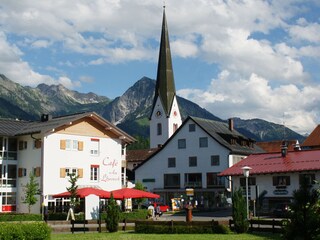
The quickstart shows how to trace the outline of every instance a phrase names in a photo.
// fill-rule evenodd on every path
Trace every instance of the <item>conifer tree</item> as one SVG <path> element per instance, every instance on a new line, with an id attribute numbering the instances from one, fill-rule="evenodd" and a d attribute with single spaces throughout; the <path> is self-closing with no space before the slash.
<path id="1" fill-rule="evenodd" d="M 107 214 L 106 218 L 107 230 L 110 232 L 116 232 L 118 231 L 118 227 L 120 216 L 120 211 L 119 207 L 116 202 L 114 198 L 113 199 L 113 195 L 111 192 L 111 196 L 108 202 L 107 209 Z"/>
<path id="2" fill-rule="evenodd" d="M 67 190 L 70 194 L 70 207 L 73 208 L 79 204 L 79 202 L 77 196 L 77 191 L 78 187 L 77 185 L 77 181 L 79 177 L 79 176 L 74 173 L 73 173 L 69 175 L 69 182 L 71 185 L 71 186 L 66 188 Z"/>
<path id="3" fill-rule="evenodd" d="M 233 209 L 233 213 L 232 215 L 234 223 L 235 231 L 238 233 L 244 233 L 248 231 L 249 227 L 249 223 L 247 218 L 247 214 L 246 201 L 244 197 L 243 196 L 243 192 L 241 188 L 237 189 L 239 190 L 235 190 L 232 196 Z"/>

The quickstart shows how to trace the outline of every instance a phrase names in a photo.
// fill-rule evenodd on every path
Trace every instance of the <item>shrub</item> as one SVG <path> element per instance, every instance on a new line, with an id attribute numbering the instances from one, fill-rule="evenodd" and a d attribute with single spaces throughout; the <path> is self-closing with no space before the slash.
<path id="1" fill-rule="evenodd" d="M 51 233 L 51 229 L 48 225 L 43 222 L 35 222 L 33 223 L 22 223 L 18 224 L 8 223 L 4 223 L 0 224 L 0 239 L 3 240 L 15 240 L 19 239 L 32 240 L 36 239 L 39 240 L 45 240 L 50 239 Z"/>

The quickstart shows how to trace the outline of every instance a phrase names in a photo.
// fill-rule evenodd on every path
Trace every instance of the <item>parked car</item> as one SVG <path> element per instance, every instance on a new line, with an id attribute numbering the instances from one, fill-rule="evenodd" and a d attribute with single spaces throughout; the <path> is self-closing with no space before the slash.
<path id="1" fill-rule="evenodd" d="M 162 203 L 155 203 L 157 202 L 153 203 L 155 209 L 158 205 L 160 207 L 160 211 L 163 212 L 165 212 L 170 211 L 170 207 L 169 206 Z"/>
<path id="2" fill-rule="evenodd" d="M 287 217 L 289 211 L 289 207 L 288 204 L 284 203 L 279 203 L 281 204 L 277 204 L 275 209 L 274 209 L 273 213 L 275 217 L 284 218 L 282 217 Z"/>

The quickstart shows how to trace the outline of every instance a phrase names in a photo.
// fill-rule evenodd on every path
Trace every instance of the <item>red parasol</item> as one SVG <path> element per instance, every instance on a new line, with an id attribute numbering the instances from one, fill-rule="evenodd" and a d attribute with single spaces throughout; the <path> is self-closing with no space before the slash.
<path id="1" fill-rule="evenodd" d="M 113 194 L 115 199 L 119 199 L 134 198 L 160 198 L 160 195 L 149 192 L 136 189 L 132 188 L 124 188 L 120 189 L 112 191 Z"/>
<path id="2" fill-rule="evenodd" d="M 101 189 L 91 187 L 87 187 L 85 188 L 81 188 L 77 189 L 77 196 L 81 198 L 83 198 L 87 196 L 92 194 L 100 197 L 101 198 L 110 198 L 111 196 L 111 192 L 106 191 Z M 70 192 L 67 191 L 65 192 L 53 195 L 54 198 L 67 198 L 71 196 Z M 121 196 L 115 196 L 115 194 L 113 194 L 115 199 L 116 197 L 121 198 Z"/>

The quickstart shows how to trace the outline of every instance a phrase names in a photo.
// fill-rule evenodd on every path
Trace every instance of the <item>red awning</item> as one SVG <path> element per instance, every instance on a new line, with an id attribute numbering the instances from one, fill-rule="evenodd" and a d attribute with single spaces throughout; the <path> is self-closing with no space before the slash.
<path id="1" fill-rule="evenodd" d="M 160 195 L 149 192 L 136 189 L 132 188 L 123 188 L 121 189 L 120 189 L 112 191 L 113 195 L 114 193 L 114 198 L 117 199 L 135 198 L 160 198 Z M 120 198 L 118 197 L 121 196 Z"/>
<path id="2" fill-rule="evenodd" d="M 111 194 L 111 192 L 96 188 L 91 187 L 87 187 L 85 188 L 81 188 L 77 189 L 77 195 L 79 198 L 83 198 L 87 196 L 92 194 L 100 197 L 101 198 L 110 198 Z M 53 195 L 54 198 L 67 198 L 71 196 L 70 192 L 67 191 L 65 192 Z M 115 199 L 116 197 L 121 198 L 121 196 L 117 196 L 116 194 L 113 194 Z"/>

